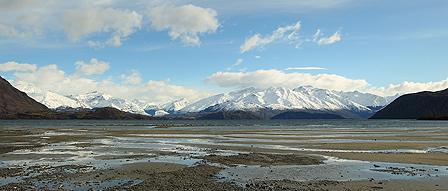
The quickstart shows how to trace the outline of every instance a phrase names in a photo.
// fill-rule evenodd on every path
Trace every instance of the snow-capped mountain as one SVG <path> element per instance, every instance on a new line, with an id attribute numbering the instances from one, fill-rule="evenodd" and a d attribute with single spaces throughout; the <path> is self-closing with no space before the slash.
<path id="1" fill-rule="evenodd" d="M 158 117 L 166 115 L 170 114 L 169 113 L 162 109 L 161 109 L 159 105 L 153 104 L 149 104 L 145 107 L 144 108 L 145 112 L 151 116 Z"/>
<path id="2" fill-rule="evenodd" d="M 35 100 L 45 105 L 49 108 L 54 109 L 61 107 L 82 108 L 88 108 L 88 106 L 78 101 L 59 94 L 49 91 L 45 91 L 38 88 L 31 84 L 24 82 L 17 82 L 13 84 L 16 88 L 24 92 L 29 96 Z"/>
<path id="3" fill-rule="evenodd" d="M 76 95 L 72 95 L 68 96 L 70 98 L 74 100 L 76 100 L 86 105 L 90 108 L 94 108 L 111 107 L 124 111 L 138 114 L 147 115 L 147 114 L 144 109 L 143 103 L 137 100 L 128 100 L 119 98 L 115 98 L 109 95 L 98 92 L 94 91 L 96 92 L 85 93 L 87 94 Z"/>
<path id="4" fill-rule="evenodd" d="M 179 111 L 185 107 L 190 103 L 187 99 L 183 98 L 184 99 L 181 99 L 170 102 L 160 105 L 155 105 L 153 104 L 146 107 L 144 108 L 145 112 L 152 116 L 160 117 L 165 115 L 178 113 Z"/>
<path id="5" fill-rule="evenodd" d="M 190 104 L 190 103 L 187 99 L 183 98 L 182 99 L 176 100 L 162 105 L 160 108 L 165 111 L 169 113 L 174 113 L 179 111 L 186 107 L 186 106 Z"/>
<path id="6" fill-rule="evenodd" d="M 362 105 L 371 107 L 375 107 L 386 106 L 400 96 L 398 95 L 384 97 L 372 94 L 359 92 L 357 91 L 353 91 L 355 92 L 335 92 L 342 97 Z"/>
<path id="7" fill-rule="evenodd" d="M 63 108 L 88 108 L 86 109 L 105 107 L 113 107 L 120 110 L 137 114 L 148 115 L 143 108 L 147 107 L 148 103 L 137 100 L 127 100 L 113 97 L 109 95 L 104 94 L 97 92 L 93 92 L 85 94 L 77 95 L 66 96 L 55 93 L 50 91 L 46 91 L 38 88 L 31 84 L 24 82 L 18 82 L 14 84 L 16 88 L 26 93 L 32 98 L 41 103 L 52 109 Z"/>
<path id="8" fill-rule="evenodd" d="M 316 110 L 335 111 L 340 110 L 363 111 L 371 111 L 370 106 L 382 106 L 387 105 L 390 100 L 371 94 L 355 92 L 349 92 L 347 93 L 315 88 L 307 86 L 291 89 L 275 87 L 264 89 L 249 88 L 228 93 L 220 94 L 203 99 L 189 105 L 180 111 L 185 113 L 192 112 L 199 112 L 211 107 L 215 110 L 219 110 L 234 111 L 238 110 L 247 111 L 251 111 L 261 109 L 284 110 Z"/>
<path id="9" fill-rule="evenodd" d="M 27 93 L 30 97 L 52 109 L 61 108 L 89 108 L 112 107 L 124 111 L 139 114 L 155 116 L 162 116 L 170 114 L 179 114 L 220 111 L 254 111 L 267 109 L 277 111 L 292 110 L 325 111 L 350 111 L 364 113 L 373 113 L 375 108 L 386 106 L 398 96 L 383 97 L 368 93 L 354 92 L 344 92 L 315 88 L 309 86 L 305 86 L 292 89 L 277 87 L 273 87 L 265 89 L 249 88 L 216 95 L 191 103 L 186 99 L 181 99 L 159 105 L 138 100 L 130 100 L 112 97 L 112 96 L 98 92 L 91 92 L 86 94 L 65 96 L 49 91 L 42 90 L 30 84 L 18 81 L 15 85 L 18 89 Z"/>

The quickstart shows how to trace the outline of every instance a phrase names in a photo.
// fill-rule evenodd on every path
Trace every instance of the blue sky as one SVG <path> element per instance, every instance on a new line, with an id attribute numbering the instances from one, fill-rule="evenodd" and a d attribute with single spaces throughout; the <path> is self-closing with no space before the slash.
<path id="1" fill-rule="evenodd" d="M 64 71 L 64 76 L 43 82 L 57 83 L 68 77 L 72 81 L 87 79 L 96 84 L 88 87 L 104 90 L 111 89 L 109 93 L 122 97 L 129 96 L 125 93 L 129 85 L 152 90 L 129 94 L 130 97 L 146 99 L 156 102 L 162 102 L 183 97 L 197 99 L 206 95 L 252 86 L 258 87 L 279 86 L 294 87 L 304 85 L 346 91 L 358 90 L 383 95 L 447 88 L 448 54 L 448 25 L 446 21 L 448 2 L 443 0 L 415 1 L 352 0 L 252 1 L 155 1 L 100 1 L 96 3 L 85 1 L 66 3 L 62 1 L 49 1 L 51 6 L 26 0 L 10 1 L 0 0 L 0 63 L 14 62 L 18 66 L 11 69 L 0 69 L 1 74 L 11 80 L 33 83 L 40 88 L 47 89 L 63 94 L 81 93 L 90 89 L 78 84 L 67 83 L 59 86 L 80 86 L 69 91 L 58 86 L 43 85 L 34 81 L 44 74 L 36 74 L 40 68 L 53 64 L 57 66 L 57 71 Z M 293 39 L 288 38 L 292 31 L 285 32 L 281 37 L 250 49 L 243 53 L 240 47 L 254 35 L 267 39 L 280 27 L 294 26 L 298 21 L 300 25 Z M 92 58 L 107 64 L 108 68 L 91 74 L 82 73 L 75 63 L 80 60 L 95 67 Z M 341 38 L 325 45 L 313 40 L 313 36 L 319 28 L 322 34 L 320 38 L 329 38 L 337 32 Z M 175 90 L 153 91 L 154 87 L 147 87 L 147 82 L 159 82 Z M 135 83 L 123 83 L 124 78 L 137 73 L 138 79 Z M 285 68 L 318 67 L 325 70 L 285 70 Z M 104 19 L 101 14 L 108 18 L 118 13 L 117 18 L 130 17 L 117 22 Z M 67 25 L 86 20 L 93 22 L 71 28 Z M 106 43 L 114 36 L 120 37 L 120 45 Z M 21 64 L 35 65 L 38 69 L 17 69 Z M 198 38 L 200 44 L 183 41 L 192 36 Z M 85 17 L 68 17 L 73 9 Z M 182 33 L 175 39 L 169 33 L 174 31 Z M 101 44 L 96 47 L 89 46 L 89 40 Z M 103 84 L 106 79 L 113 88 Z M 162 94 L 152 98 L 148 94 Z M 177 14 L 183 10 L 186 15 Z M 91 18 L 84 11 L 89 11 Z"/>

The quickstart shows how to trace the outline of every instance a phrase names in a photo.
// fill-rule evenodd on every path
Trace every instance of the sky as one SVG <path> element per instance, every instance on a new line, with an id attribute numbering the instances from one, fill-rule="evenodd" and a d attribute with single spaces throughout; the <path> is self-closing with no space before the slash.
<path id="1" fill-rule="evenodd" d="M 66 95 L 86 93 L 92 91 L 100 91 L 117 97 L 139 99 L 156 103 L 162 103 L 181 98 L 186 98 L 192 101 L 211 95 L 249 87 L 266 88 L 273 86 L 291 88 L 308 85 L 316 87 L 340 91 L 360 91 L 385 96 L 429 90 L 434 91 L 448 88 L 448 21 L 448 0 L 391 0 L 240 0 L 236 1 L 222 0 L 147 0 L 126 1 L 122 0 L 76 1 L 48 0 L 0 0 L 0 75 L 14 83 L 28 83 L 40 89 Z"/>

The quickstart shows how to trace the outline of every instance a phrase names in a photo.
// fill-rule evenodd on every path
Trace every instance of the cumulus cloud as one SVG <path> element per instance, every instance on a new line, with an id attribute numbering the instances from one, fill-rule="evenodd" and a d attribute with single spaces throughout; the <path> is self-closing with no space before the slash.
<path id="1" fill-rule="evenodd" d="M 77 41 L 82 38 L 92 34 L 106 32 L 111 33 L 111 37 L 104 42 L 96 41 L 89 41 L 89 45 L 94 45 L 96 46 L 104 44 L 118 47 L 122 45 L 122 41 L 125 39 L 137 30 L 141 28 L 143 17 L 138 13 L 134 11 L 109 8 L 92 8 L 88 9 L 77 9 L 65 11 L 63 22 L 64 30 L 69 38 L 74 41 Z"/>
<path id="2" fill-rule="evenodd" d="M 327 70 L 326 68 L 320 67 L 290 67 L 288 68 L 284 69 L 286 70 Z"/>
<path id="3" fill-rule="evenodd" d="M 190 5 L 175 6 L 165 5 L 152 8 L 149 12 L 149 17 L 152 27 L 160 31 L 165 30 L 169 30 L 169 34 L 172 39 L 180 39 L 184 43 L 190 45 L 200 45 L 201 41 L 199 35 L 206 33 L 214 33 L 219 28 L 220 24 L 217 18 L 217 13 L 214 9 L 200 7 L 189 4 Z"/>
<path id="4" fill-rule="evenodd" d="M 5 63 L 1 64 L 0 65 L 0 72 L 20 72 L 29 71 L 33 71 L 37 69 L 37 66 L 33 64 L 19 63 L 12 61 L 8 62 Z"/>
<path id="5" fill-rule="evenodd" d="M 182 98 L 186 98 L 189 100 L 194 101 L 209 95 L 209 93 L 190 88 L 172 84 L 166 81 L 150 81 L 144 82 L 141 78 L 139 74 L 135 71 L 128 75 L 122 75 L 118 76 L 120 80 L 114 81 L 112 77 L 101 79 L 93 79 L 85 75 L 78 75 L 78 72 L 68 74 L 53 64 L 40 67 L 33 65 L 26 67 L 22 64 L 20 69 L 14 66 L 12 70 L 8 65 L 8 70 L 4 70 L 7 72 L 14 72 L 11 79 L 13 84 L 23 82 L 31 84 L 42 90 L 50 91 L 64 95 L 73 95 L 86 93 L 94 91 L 98 91 L 120 98 L 133 99 L 137 99 L 155 103 L 164 103 Z M 90 63 L 101 62 L 93 58 Z M 122 81 L 121 77 L 125 77 L 126 80 Z M 0 65 L 2 69 L 4 65 Z"/>
<path id="6" fill-rule="evenodd" d="M 83 61 L 78 61 L 75 63 L 77 71 L 82 74 L 87 75 L 102 74 L 107 71 L 110 67 L 110 64 L 107 62 L 98 60 L 94 58 L 93 57 L 90 61 L 90 62 L 87 63 Z"/>
<path id="7" fill-rule="evenodd" d="M 142 82 L 142 79 L 140 73 L 136 72 L 138 71 L 133 71 L 129 74 L 123 74 L 121 75 L 121 79 L 122 79 L 124 83 L 128 84 L 132 84 L 133 85 L 138 84 Z"/>
<path id="8" fill-rule="evenodd" d="M 297 46 L 299 42 L 299 31 L 301 27 L 301 25 L 300 21 L 297 23 L 278 28 L 274 31 L 270 35 L 264 36 L 258 33 L 246 39 L 244 43 L 240 46 L 240 50 L 242 54 L 249 51 L 255 48 L 263 47 L 266 45 L 282 40 L 287 42 L 291 44 L 295 44 Z"/>
<path id="9" fill-rule="evenodd" d="M 45 40 L 48 33 L 64 33 L 68 38 L 74 42 L 79 42 L 89 37 L 87 45 L 96 47 L 111 46 L 121 46 L 123 41 L 140 28 L 143 22 L 143 16 L 133 10 L 123 9 L 124 5 L 113 1 L 74 1 L 32 0 L 0 1 L 0 37 L 6 37 L 10 39 Z"/>
<path id="10" fill-rule="evenodd" d="M 323 35 L 320 29 L 318 29 L 316 33 L 313 36 L 313 41 L 317 43 L 319 45 L 326 45 L 333 44 L 342 40 L 342 37 L 339 31 L 335 32 L 333 35 L 326 37 L 322 37 Z"/>
<path id="11" fill-rule="evenodd" d="M 400 84 L 392 84 L 385 87 L 378 87 L 370 85 L 366 80 L 360 79 L 351 79 L 343 76 L 332 74 L 321 74 L 293 73 L 288 73 L 278 70 L 259 70 L 247 72 L 218 72 L 213 74 L 206 79 L 207 83 L 215 84 L 221 87 L 243 88 L 248 87 L 257 87 L 261 88 L 274 87 L 282 87 L 293 88 L 301 86 L 312 86 L 317 88 L 321 88 L 340 91 L 358 91 L 371 93 L 383 96 L 389 96 L 397 94 L 401 94 L 412 93 L 422 91 L 436 91 L 446 89 L 448 88 L 448 79 L 436 82 L 419 83 L 417 82 L 404 82 Z"/>

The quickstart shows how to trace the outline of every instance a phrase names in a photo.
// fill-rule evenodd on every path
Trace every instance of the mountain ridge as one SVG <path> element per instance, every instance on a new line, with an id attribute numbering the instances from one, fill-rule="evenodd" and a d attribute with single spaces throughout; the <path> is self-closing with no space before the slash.
<path id="1" fill-rule="evenodd" d="M 408 94 L 401 96 L 395 100 L 390 104 L 381 110 L 371 117 L 373 119 L 448 119 L 448 89 L 443 90 L 434 92 L 426 91 L 416 93 Z"/>
<path id="2" fill-rule="evenodd" d="M 39 112 L 48 111 L 49 109 L 44 105 L 38 102 L 30 97 L 25 93 L 19 90 L 13 86 L 6 80 L 0 76 L 0 115 L 4 115 L 20 113 Z"/>
<path id="3" fill-rule="evenodd" d="M 318 111 L 341 115 L 346 118 L 364 118 L 369 117 L 378 110 L 386 105 L 395 98 L 394 96 L 388 97 L 383 97 L 368 93 L 354 92 L 345 92 L 314 88 L 310 86 L 303 86 L 292 89 L 280 87 L 272 87 L 264 89 L 252 87 L 211 96 L 192 102 L 184 98 L 158 105 L 137 100 L 130 100 L 118 98 L 96 91 L 83 94 L 63 96 L 53 92 L 40 90 L 29 84 L 17 83 L 18 87 L 27 92 L 30 96 L 46 105 L 51 109 L 61 111 L 65 108 L 87 108 L 112 107 L 127 112 L 157 117 L 168 116 L 177 117 L 191 113 L 193 117 L 197 113 L 208 114 L 221 111 L 230 112 L 241 111 L 254 113 L 269 112 L 261 116 L 271 116 L 272 113 L 278 114 L 282 111 L 288 111 L 313 112 Z"/>

